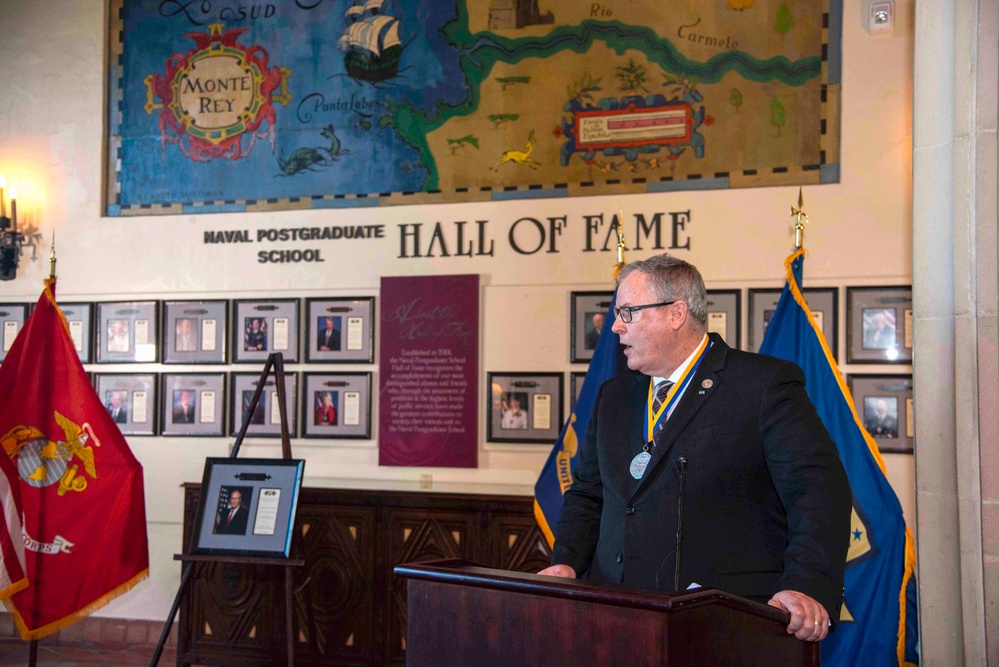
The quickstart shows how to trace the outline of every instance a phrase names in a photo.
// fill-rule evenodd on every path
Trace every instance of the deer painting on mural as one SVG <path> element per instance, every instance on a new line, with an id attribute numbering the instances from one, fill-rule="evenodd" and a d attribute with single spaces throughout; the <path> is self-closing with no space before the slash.
<path id="1" fill-rule="evenodd" d="M 491 170 L 498 171 L 499 167 L 506 163 L 511 162 L 516 164 L 529 166 L 533 169 L 540 165 L 540 163 L 531 158 L 535 141 L 535 134 L 533 128 L 529 133 L 524 151 L 513 150 L 505 151 L 502 156 Z"/>

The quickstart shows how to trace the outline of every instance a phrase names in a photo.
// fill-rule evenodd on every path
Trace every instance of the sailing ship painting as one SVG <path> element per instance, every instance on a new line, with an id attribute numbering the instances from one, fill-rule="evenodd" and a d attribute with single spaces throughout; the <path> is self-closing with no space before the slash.
<path id="1" fill-rule="evenodd" d="M 344 51 L 345 65 L 348 75 L 357 80 L 377 83 L 396 76 L 399 69 L 399 64 L 403 49 L 399 36 L 400 20 L 396 17 L 389 14 L 383 6 L 385 0 L 367 0 L 353 5 L 346 10 L 345 16 L 347 25 L 337 44 L 339 50 Z"/>

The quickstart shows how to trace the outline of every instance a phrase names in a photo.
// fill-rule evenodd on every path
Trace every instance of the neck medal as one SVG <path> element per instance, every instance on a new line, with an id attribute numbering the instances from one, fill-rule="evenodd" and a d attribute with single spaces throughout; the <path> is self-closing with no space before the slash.
<path id="1" fill-rule="evenodd" d="M 643 446 L 643 451 L 636 455 L 633 459 L 630 465 L 630 473 L 634 479 L 638 480 L 642 478 L 650 460 L 651 460 L 651 455 L 648 450 L 649 450 L 648 444 Z"/>

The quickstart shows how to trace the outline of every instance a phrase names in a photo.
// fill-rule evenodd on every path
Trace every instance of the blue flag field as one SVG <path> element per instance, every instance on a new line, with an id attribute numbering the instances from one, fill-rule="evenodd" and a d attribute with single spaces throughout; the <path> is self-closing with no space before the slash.
<path id="1" fill-rule="evenodd" d="M 853 492 L 853 515 L 845 578 L 845 600 L 838 629 L 822 643 L 822 662 L 825 667 L 882 666 L 918 664 L 915 634 L 915 610 L 906 611 L 907 594 L 914 593 L 915 548 L 912 535 L 904 523 L 901 505 L 886 478 L 884 462 L 873 439 L 862 425 L 849 391 L 825 340 L 801 292 L 804 251 L 803 247 L 790 256 L 785 263 L 787 281 L 759 352 L 795 362 L 802 368 L 806 377 L 806 390 L 837 446 Z"/>

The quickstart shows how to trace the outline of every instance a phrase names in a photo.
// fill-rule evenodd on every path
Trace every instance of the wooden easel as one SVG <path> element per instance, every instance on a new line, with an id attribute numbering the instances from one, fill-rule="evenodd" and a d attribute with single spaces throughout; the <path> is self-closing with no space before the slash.
<path id="1" fill-rule="evenodd" d="M 187 590 L 194 568 L 202 563 L 246 564 L 284 567 L 285 573 L 284 595 L 286 616 L 285 626 L 287 666 L 292 667 L 294 663 L 293 595 L 293 578 L 294 568 L 304 566 L 305 558 L 288 558 L 237 556 L 196 555 L 189 553 L 194 550 L 197 539 L 197 528 L 191 535 L 186 554 L 175 554 L 174 559 L 183 562 L 180 584 L 150 663 L 150 667 L 157 666 L 181 602 Z M 248 407 L 243 417 L 243 422 L 232 449 L 229 458 L 236 459 L 249 425 L 249 421 L 257 407 L 265 384 L 273 367 L 280 415 L 282 459 L 291 459 L 290 437 L 288 428 L 283 357 L 282 353 L 271 353 L 268 358 Z M 309 619 L 309 637 L 318 656 L 311 605 L 307 604 L 306 612 Z M 292 540 L 291 552 L 300 552 L 299 537 L 296 533 Z M 199 505 L 205 498 L 199 498 Z"/>

